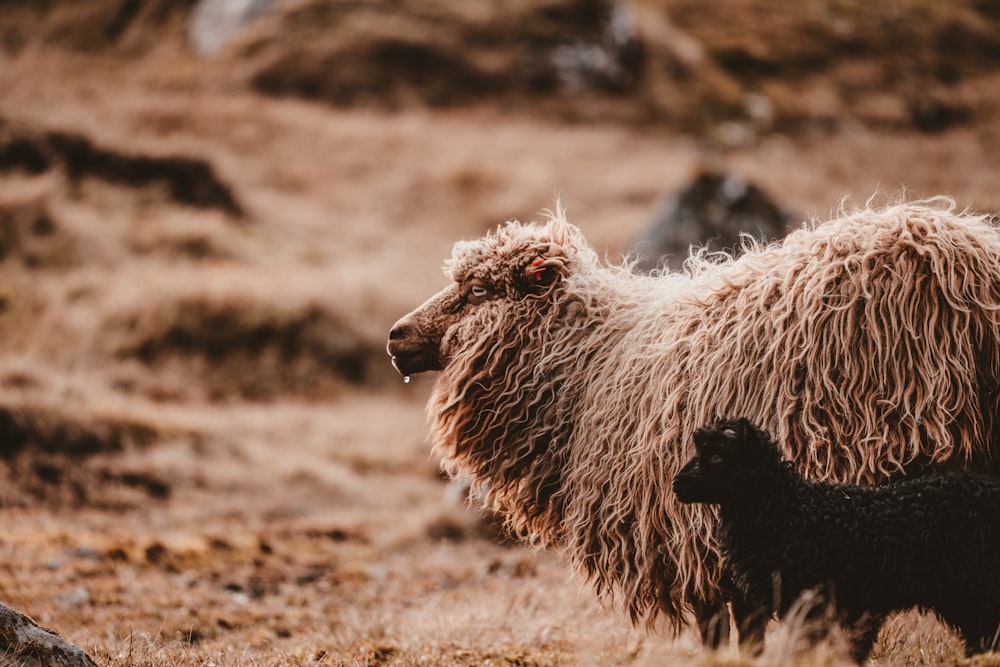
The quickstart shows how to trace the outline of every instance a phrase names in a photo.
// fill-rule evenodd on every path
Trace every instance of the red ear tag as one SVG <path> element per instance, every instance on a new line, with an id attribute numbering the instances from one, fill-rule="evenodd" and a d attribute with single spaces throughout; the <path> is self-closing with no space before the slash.
<path id="1" fill-rule="evenodd" d="M 543 278 L 543 274 L 546 268 L 543 265 L 545 260 L 542 258 L 537 258 L 531 263 L 532 273 L 536 281 L 541 282 Z"/>

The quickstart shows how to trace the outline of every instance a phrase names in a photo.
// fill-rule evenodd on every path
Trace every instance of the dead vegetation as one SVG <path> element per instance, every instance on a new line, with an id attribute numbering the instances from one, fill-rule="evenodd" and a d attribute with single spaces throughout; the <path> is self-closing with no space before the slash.
<path id="1" fill-rule="evenodd" d="M 76 132 L 42 129 L 9 122 L 0 117 L 0 172 L 19 171 L 32 175 L 37 175 L 56 169 L 60 170 L 70 188 L 79 188 L 84 179 L 92 178 L 131 188 L 161 189 L 168 199 L 178 204 L 201 208 L 216 209 L 235 217 L 242 217 L 243 211 L 229 187 L 217 177 L 211 164 L 203 159 L 181 155 L 142 155 L 97 145 L 90 137 Z"/>
<path id="2" fill-rule="evenodd" d="M 361 336 L 346 319 L 346 315 L 322 303 L 286 303 L 268 294 L 259 299 L 245 288 L 229 294 L 213 294 L 202 291 L 168 295 L 155 302 L 137 304 L 116 317 L 112 325 L 124 334 L 117 350 L 120 356 L 139 360 L 151 370 L 180 363 L 182 372 L 195 380 L 187 395 L 205 400 L 232 398 L 248 400 L 272 400 L 283 395 L 315 396 L 336 391 L 338 383 L 356 386 L 382 384 L 391 376 L 384 363 L 382 346 Z"/>
<path id="3" fill-rule="evenodd" d="M 592 88 L 603 93 L 625 94 L 636 86 L 642 69 L 642 47 L 628 6 L 605 0 L 547 0 L 543 2 L 513 2 L 488 10 L 470 5 L 458 11 L 447 2 L 421 3 L 420 9 L 400 11 L 398 3 L 308 3 L 292 6 L 267 28 L 263 28 L 238 48 L 238 59 L 252 63 L 251 86 L 268 94 L 292 94 L 341 106 L 365 105 L 395 109 L 421 104 L 433 107 L 447 107 L 484 100 L 543 99 L 557 92 Z M 281 37 L 291 31 L 302 37 L 291 49 Z M 383 21 L 385 14 L 394 14 L 395 20 Z"/>
<path id="4" fill-rule="evenodd" d="M 884 130 L 935 131 L 996 115 L 997 97 L 991 90 L 1000 53 L 997 16 L 971 1 L 950 4 L 834 2 L 788 5 L 776 9 L 768 2 L 742 1 L 712 8 L 690 1 L 547 0 L 509 3 L 490 11 L 473 3 L 459 11 L 447 3 L 420 3 L 419 9 L 393 3 L 310 2 L 289 4 L 258 24 L 221 59 L 255 89 L 271 95 L 292 95 L 337 105 L 398 109 L 414 106 L 447 107 L 487 102 L 505 109 L 529 109 L 573 121 L 601 119 L 677 127 L 715 136 L 716 141 L 744 141 L 757 134 L 839 131 L 857 123 Z M 293 45 L 283 38 L 288 33 L 298 36 Z"/>
<path id="5" fill-rule="evenodd" d="M 496 529 L 445 498 L 445 486 L 427 452 L 423 409 L 428 380 L 403 385 L 383 356 L 389 324 L 442 284 L 439 268 L 454 239 L 477 236 L 507 217 L 534 218 L 559 195 L 592 241 L 614 257 L 646 226 L 656 199 L 680 191 L 708 161 L 760 184 L 784 209 L 825 217 L 844 193 L 860 198 L 906 185 L 913 197 L 947 193 L 976 210 L 1000 210 L 996 186 L 995 15 L 972 1 L 938 5 L 907 1 L 871 8 L 847 1 L 768 8 L 752 0 L 731 0 L 715 9 L 680 0 L 553 0 L 506 3 L 363 3 L 311 0 L 283 3 L 211 60 L 199 60 L 186 45 L 186 22 L 194 3 L 91 0 L 81 3 L 13 1 L 0 12 L 0 418 L 0 509 L 4 522 L 0 600 L 57 630 L 104 665 L 560 665 L 737 664 L 733 653 L 703 654 L 692 638 L 644 637 L 598 606 L 556 557 L 499 541 Z M 931 621 L 903 617 L 882 639 L 875 664 L 940 664 L 959 659 L 947 634 Z M 800 664 L 838 664 L 835 647 Z M 759 664 L 784 664 L 786 652 Z"/>

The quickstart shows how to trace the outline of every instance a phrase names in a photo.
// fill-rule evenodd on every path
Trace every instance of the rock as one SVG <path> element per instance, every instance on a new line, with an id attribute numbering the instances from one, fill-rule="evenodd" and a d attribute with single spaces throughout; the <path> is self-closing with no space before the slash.
<path id="1" fill-rule="evenodd" d="M 417 103 L 431 107 L 448 107 L 490 100 L 501 101 L 505 108 L 555 97 L 573 101 L 571 106 L 557 103 L 570 117 L 587 117 L 589 105 L 581 103 L 580 94 L 594 95 L 596 99 L 627 98 L 639 91 L 645 53 L 638 17 L 630 3 L 618 0 L 551 0 L 523 3 L 449 3 L 442 0 L 383 0 L 360 3 L 324 3 L 315 0 L 289 4 L 234 44 L 230 57 L 249 64 L 251 87 L 267 95 L 300 97 L 346 107 L 363 105 L 397 110 Z"/>
<path id="2" fill-rule="evenodd" d="M 637 29 L 635 16 L 630 6 L 622 2 L 611 2 L 602 8 L 607 15 L 602 28 L 590 41 L 581 38 L 554 48 L 551 56 L 557 75 L 564 87 L 572 91 L 592 89 L 610 92 L 625 92 L 635 86 L 641 74 L 642 60 L 644 56 L 642 41 Z"/>
<path id="3" fill-rule="evenodd" d="M 647 229 L 633 246 L 633 253 L 640 257 L 634 269 L 645 273 L 661 267 L 676 271 L 681 269 L 692 248 L 706 247 L 710 252 L 724 251 L 738 252 L 741 246 L 741 235 L 745 234 L 764 242 L 784 237 L 790 218 L 761 188 L 738 176 L 714 171 L 702 171 L 678 196 L 664 200 L 657 205 Z"/>
<path id="4" fill-rule="evenodd" d="M 189 27 L 189 38 L 196 51 L 203 56 L 211 56 L 218 52 L 233 35 L 277 4 L 278 0 L 200 0 L 192 14 Z"/>
<path id="5" fill-rule="evenodd" d="M 55 633 L 39 626 L 30 618 L 0 603 L 0 667 L 97 667 L 93 660 L 84 652 Z"/>

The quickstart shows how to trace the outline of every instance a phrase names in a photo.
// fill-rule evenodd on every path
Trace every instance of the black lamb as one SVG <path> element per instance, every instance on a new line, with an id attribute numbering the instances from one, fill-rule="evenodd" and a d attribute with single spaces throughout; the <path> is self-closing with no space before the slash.
<path id="1" fill-rule="evenodd" d="M 995 647 L 1000 619 L 1000 478 L 970 474 L 949 474 L 917 478 L 871 487 L 823 483 L 803 479 L 781 455 L 777 443 L 747 419 L 722 420 L 694 433 L 695 454 L 673 479 L 673 488 L 680 502 L 719 504 L 717 539 L 723 554 L 725 578 L 732 589 L 734 617 L 752 648 L 760 648 L 766 621 L 775 614 L 783 618 L 804 591 L 814 591 L 822 605 L 815 605 L 810 615 L 818 626 L 831 619 L 845 625 L 852 637 L 852 656 L 860 662 L 868 655 L 884 618 L 891 612 L 916 607 L 932 610 L 963 634 L 969 654 Z"/>

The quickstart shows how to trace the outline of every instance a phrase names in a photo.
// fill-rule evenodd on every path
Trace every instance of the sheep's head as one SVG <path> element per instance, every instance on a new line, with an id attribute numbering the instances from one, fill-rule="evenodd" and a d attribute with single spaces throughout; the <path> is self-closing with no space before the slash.
<path id="1" fill-rule="evenodd" d="M 769 466 L 780 460 L 780 453 L 767 434 L 745 418 L 719 420 L 714 426 L 698 429 L 694 434 L 695 454 L 674 477 L 673 488 L 680 502 L 718 504 L 724 502 L 738 490 L 753 482 L 755 467 Z"/>
<path id="2" fill-rule="evenodd" d="M 459 351 L 489 344 L 490 339 L 505 335 L 503 327 L 526 320 L 522 314 L 544 309 L 572 264 L 575 253 L 573 241 L 578 232 L 559 216 L 542 225 L 511 222 L 479 240 L 457 243 L 445 270 L 452 283 L 416 309 L 396 322 L 390 331 L 387 350 L 396 369 L 405 376 L 426 371 L 443 370 Z"/>

